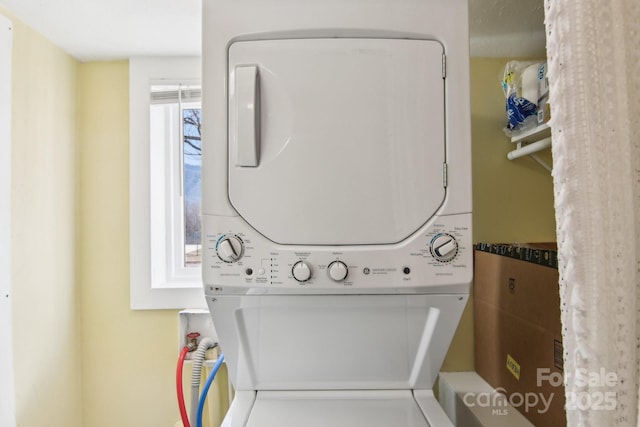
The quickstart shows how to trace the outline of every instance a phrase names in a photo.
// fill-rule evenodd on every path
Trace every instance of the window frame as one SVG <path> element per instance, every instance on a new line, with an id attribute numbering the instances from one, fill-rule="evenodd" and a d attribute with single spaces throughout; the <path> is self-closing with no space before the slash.
<path id="1" fill-rule="evenodd" d="M 160 252 L 166 253 L 167 243 L 173 240 L 164 221 L 158 221 L 159 215 L 152 215 L 152 207 L 158 206 L 158 197 L 163 198 L 166 194 L 159 194 L 151 187 L 151 169 L 150 124 L 151 86 L 157 84 L 176 84 L 181 83 L 189 85 L 201 82 L 201 61 L 199 57 L 143 57 L 129 59 L 129 98 L 130 136 L 129 146 L 130 236 L 130 309 L 167 309 L 206 308 L 200 272 L 195 279 L 167 280 L 167 269 L 174 268 L 164 256 L 164 264 L 156 254 Z M 164 217 L 169 216 L 173 213 L 164 211 Z"/>

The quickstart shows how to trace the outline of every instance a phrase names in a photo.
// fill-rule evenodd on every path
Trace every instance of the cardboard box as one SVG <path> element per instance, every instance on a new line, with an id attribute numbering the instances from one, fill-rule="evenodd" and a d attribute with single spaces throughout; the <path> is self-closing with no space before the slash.
<path id="1" fill-rule="evenodd" d="M 556 245 L 548 244 L 526 246 L 477 244 L 475 254 L 474 304 L 475 328 L 475 352 L 476 370 L 490 385 L 506 394 L 510 403 L 535 425 L 541 427 L 566 425 L 564 389 L 562 385 L 562 345 Z"/>

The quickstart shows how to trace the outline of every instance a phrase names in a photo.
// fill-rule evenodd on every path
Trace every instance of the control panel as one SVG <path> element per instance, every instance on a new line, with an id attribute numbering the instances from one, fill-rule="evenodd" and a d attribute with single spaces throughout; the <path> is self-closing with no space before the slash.
<path id="1" fill-rule="evenodd" d="M 459 283 L 463 293 L 471 280 L 472 270 L 471 214 L 444 216 L 433 220 L 404 241 L 389 245 L 333 246 L 279 245 L 270 241 L 256 232 L 239 217 L 222 217 L 204 216 L 203 225 L 205 229 L 203 269 L 204 282 L 207 294 L 285 293 L 355 293 L 368 292 L 385 293 L 412 292 L 447 285 L 448 293 L 452 291 L 450 285 Z M 208 226 L 215 223 L 218 229 L 213 229 Z"/>

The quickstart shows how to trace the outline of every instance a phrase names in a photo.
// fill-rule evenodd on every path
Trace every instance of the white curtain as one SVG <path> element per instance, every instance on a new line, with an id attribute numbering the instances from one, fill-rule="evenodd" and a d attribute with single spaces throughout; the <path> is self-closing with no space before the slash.
<path id="1" fill-rule="evenodd" d="M 640 335 L 640 20 L 640 0 L 545 0 L 548 66 L 553 136 L 553 169 L 559 257 L 568 426 L 638 426 Z"/>

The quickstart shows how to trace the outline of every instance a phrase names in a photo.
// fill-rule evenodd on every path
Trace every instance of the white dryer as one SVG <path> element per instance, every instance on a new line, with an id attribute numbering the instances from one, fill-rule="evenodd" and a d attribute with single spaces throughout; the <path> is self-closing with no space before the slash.
<path id="1" fill-rule="evenodd" d="M 204 0 L 203 43 L 203 276 L 207 301 L 237 394 L 223 424 L 227 427 L 348 427 L 451 426 L 431 390 L 468 297 L 472 273 L 471 215 L 471 179 L 467 0 L 240 0 L 230 1 Z"/>

